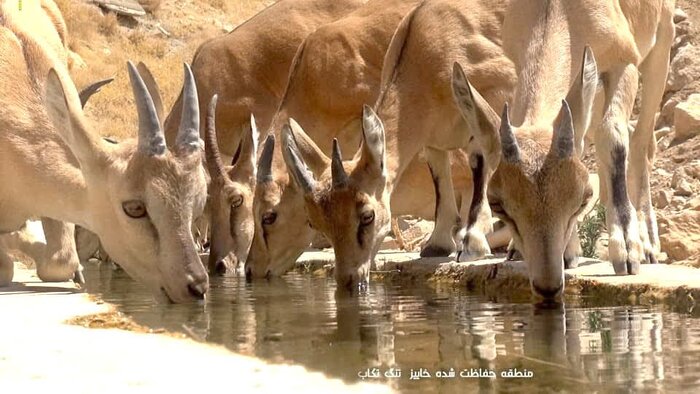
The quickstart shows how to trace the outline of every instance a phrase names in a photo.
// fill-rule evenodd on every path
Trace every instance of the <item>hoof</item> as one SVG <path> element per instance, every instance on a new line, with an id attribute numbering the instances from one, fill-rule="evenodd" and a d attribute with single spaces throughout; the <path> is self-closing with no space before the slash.
<path id="1" fill-rule="evenodd" d="M 626 261 L 620 262 L 613 262 L 613 266 L 616 275 L 638 275 L 640 267 L 640 262 Z"/>
<path id="2" fill-rule="evenodd" d="M 627 265 L 627 270 L 629 275 L 635 275 L 639 274 L 640 267 L 640 263 L 638 262 L 632 262 L 628 261 L 626 265 Z"/>
<path id="3" fill-rule="evenodd" d="M 73 280 L 75 284 L 81 285 L 81 286 L 85 284 L 85 279 L 81 269 L 80 271 L 80 269 L 75 272 Z"/>
<path id="4" fill-rule="evenodd" d="M 458 254 L 457 261 L 462 262 L 473 261 L 484 258 L 492 253 L 487 240 L 484 234 L 472 228 L 465 236 L 463 240 L 463 249 Z"/>
<path id="5" fill-rule="evenodd" d="M 646 262 L 650 264 L 658 264 L 658 261 L 654 253 L 652 252 L 648 252 L 650 253 L 646 253 Z"/>
<path id="6" fill-rule="evenodd" d="M 420 257 L 445 257 L 450 255 L 452 251 L 448 248 L 438 246 L 430 245 L 426 245 L 426 247 L 420 251 Z"/>

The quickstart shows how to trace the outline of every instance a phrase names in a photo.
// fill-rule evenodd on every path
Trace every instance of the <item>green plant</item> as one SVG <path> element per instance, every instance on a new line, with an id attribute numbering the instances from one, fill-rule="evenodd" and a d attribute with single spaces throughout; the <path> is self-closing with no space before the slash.
<path id="1" fill-rule="evenodd" d="M 584 257 L 593 258 L 597 258 L 596 248 L 596 244 L 601 234 L 605 228 L 605 209 L 604 205 L 597 203 L 589 214 L 584 219 L 579 226 L 578 232 L 583 254 Z"/>

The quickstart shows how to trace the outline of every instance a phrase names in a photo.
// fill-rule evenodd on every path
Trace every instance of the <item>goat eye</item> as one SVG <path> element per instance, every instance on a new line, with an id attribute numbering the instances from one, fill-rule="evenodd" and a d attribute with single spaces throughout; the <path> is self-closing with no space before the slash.
<path id="1" fill-rule="evenodd" d="M 372 223 L 375 219 L 375 215 L 374 211 L 367 211 L 361 214 L 360 222 L 361 220 L 361 225 L 366 226 Z"/>
<path id="2" fill-rule="evenodd" d="M 262 221 L 263 225 L 271 225 L 276 221 L 277 217 L 277 213 L 272 211 L 268 212 L 266 212 L 262 217 Z"/>
<path id="3" fill-rule="evenodd" d="M 124 213 L 128 216 L 135 219 L 143 218 L 147 215 L 147 211 L 145 205 L 142 201 L 138 200 L 130 200 L 123 203 L 122 206 Z"/>
<path id="4" fill-rule="evenodd" d="M 242 195 L 236 195 L 238 196 L 234 196 L 231 201 L 231 205 L 233 208 L 237 208 L 241 206 L 243 204 L 244 198 Z"/>

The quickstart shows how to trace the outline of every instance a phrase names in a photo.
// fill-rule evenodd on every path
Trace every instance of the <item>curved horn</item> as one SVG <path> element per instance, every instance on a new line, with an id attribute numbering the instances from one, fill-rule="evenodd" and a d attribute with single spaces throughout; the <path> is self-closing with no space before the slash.
<path id="1" fill-rule="evenodd" d="M 165 122 L 166 116 L 164 115 L 163 102 L 160 94 L 160 90 L 156 81 L 152 73 L 148 67 L 142 62 L 138 62 L 137 69 L 145 84 L 153 100 L 156 111 L 158 117 L 161 122 Z"/>
<path id="2" fill-rule="evenodd" d="M 212 180 L 224 181 L 226 178 L 226 174 L 223 161 L 222 161 L 217 141 L 215 121 L 215 115 L 218 96 L 214 95 L 211 100 L 208 109 L 207 115 L 205 121 L 205 136 L 206 140 L 205 147 L 205 151 L 207 166 Z"/>
<path id="3" fill-rule="evenodd" d="M 506 103 L 504 106 L 503 112 L 501 118 L 500 135 L 503 159 L 508 162 L 515 163 L 520 161 L 520 152 L 518 144 L 513 132 L 512 124 L 510 125 L 508 104 Z"/>
<path id="4" fill-rule="evenodd" d="M 313 193 L 316 188 L 316 183 L 311 172 L 309 171 L 300 154 L 289 125 L 285 124 L 283 128 L 284 143 L 283 152 L 284 159 L 297 185 L 307 194 Z"/>
<path id="5" fill-rule="evenodd" d="M 269 134 L 266 139 L 264 143 L 263 150 L 259 159 L 257 173 L 257 183 L 271 182 L 273 180 L 272 175 L 272 166 L 273 154 L 275 142 L 275 138 L 273 134 Z"/>
<path id="6" fill-rule="evenodd" d="M 139 122 L 138 150 L 143 153 L 149 155 L 161 155 L 165 153 L 167 149 L 163 132 L 153 101 L 144 82 L 133 63 L 130 60 L 127 64 L 131 84 L 136 104 Z"/>
<path id="7" fill-rule="evenodd" d="M 340 149 L 339 144 L 336 138 L 333 139 L 332 163 L 331 167 L 332 171 L 332 186 L 335 188 L 342 188 L 346 186 L 348 182 L 348 177 L 343 166 L 342 159 L 342 155 Z"/>
<path id="8" fill-rule="evenodd" d="M 188 152 L 192 152 L 202 147 L 199 136 L 200 116 L 198 98 L 196 85 L 193 73 L 189 65 L 185 63 L 184 68 L 185 76 L 182 95 L 183 101 L 181 120 L 176 141 L 176 146 Z"/>
<path id="9" fill-rule="evenodd" d="M 575 136 L 572 116 L 570 107 L 566 100 L 562 100 L 562 105 L 559 116 L 560 119 L 559 124 L 553 136 L 552 146 L 550 147 L 550 151 L 554 151 L 559 158 L 564 159 L 570 157 L 574 154 L 574 140 Z"/>
<path id="10" fill-rule="evenodd" d="M 114 77 L 98 81 L 86 87 L 80 91 L 79 96 L 82 108 L 84 108 L 88 101 L 91 96 L 100 91 L 102 87 L 112 82 L 114 79 Z"/>

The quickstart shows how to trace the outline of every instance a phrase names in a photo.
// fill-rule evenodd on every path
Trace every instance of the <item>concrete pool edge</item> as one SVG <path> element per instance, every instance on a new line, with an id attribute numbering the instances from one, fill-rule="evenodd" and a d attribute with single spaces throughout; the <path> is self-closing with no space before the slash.
<path id="1" fill-rule="evenodd" d="M 0 308 L 6 317 L 3 321 L 3 334 L 0 338 L 0 379 L 5 387 L 55 390 L 63 384 L 80 393 L 89 387 L 101 387 L 107 381 L 109 392 L 126 389 L 156 390 L 173 389 L 177 392 L 213 387 L 230 387 L 239 390 L 270 390 L 282 386 L 286 389 L 320 392 L 393 392 L 389 386 L 365 383 L 349 384 L 335 378 L 330 378 L 320 372 L 312 372 L 299 365 L 271 363 L 257 358 L 234 353 L 221 346 L 197 342 L 191 339 L 176 338 L 163 333 L 147 333 L 108 328 L 89 329 L 65 323 L 77 317 L 109 313 L 118 309 L 112 305 L 96 300 L 75 287 L 72 282 L 46 283 L 39 281 L 34 272 L 16 263 L 14 282 L 10 287 L 0 288 Z"/>
<path id="2" fill-rule="evenodd" d="M 650 304 L 662 303 L 670 304 L 679 310 L 686 311 L 692 310 L 700 296 L 700 269 L 690 267 L 664 264 L 642 265 L 639 275 L 627 276 L 615 276 L 611 263 L 592 259 L 582 259 L 578 268 L 565 270 L 567 295 L 579 295 L 592 298 L 600 298 L 612 303 Z M 520 261 L 504 261 L 504 257 L 496 257 L 473 262 L 457 263 L 451 258 L 420 258 L 418 254 L 398 251 L 381 251 L 377 257 L 377 271 L 373 271 L 372 276 L 375 280 L 409 281 L 425 280 L 435 284 L 449 284 L 462 287 L 489 295 L 502 295 L 506 294 L 528 298 L 530 294 L 526 264 Z M 331 271 L 334 257 L 332 251 L 306 251 L 297 262 L 297 270 L 320 273 Z"/>

